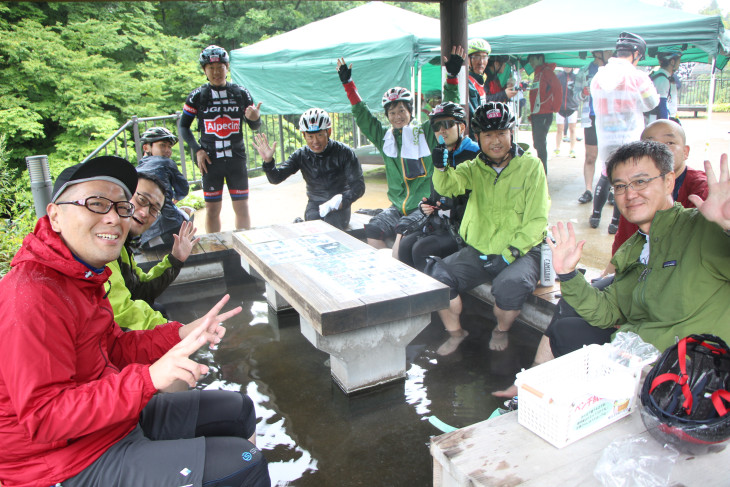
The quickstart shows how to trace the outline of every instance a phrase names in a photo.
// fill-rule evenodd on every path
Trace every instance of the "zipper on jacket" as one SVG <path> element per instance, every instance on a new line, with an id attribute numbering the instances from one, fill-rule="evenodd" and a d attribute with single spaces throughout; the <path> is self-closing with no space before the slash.
<path id="1" fill-rule="evenodd" d="M 646 267 L 642 272 L 639 277 L 638 282 L 640 283 L 641 289 L 640 295 L 641 297 L 641 304 L 646 308 L 646 291 L 647 285 L 646 280 L 651 271 L 650 267 Z"/>
<path id="2" fill-rule="evenodd" d="M 648 275 L 651 271 L 651 269 L 647 267 L 643 270 L 638 279 L 639 283 L 640 282 L 646 281 L 646 279 Z"/>
<path id="3" fill-rule="evenodd" d="M 403 201 L 402 208 L 402 213 L 404 216 L 407 215 L 406 209 L 410 194 L 410 186 L 406 175 L 403 157 L 400 157 L 401 165 L 402 175 L 406 190 L 406 195 Z"/>

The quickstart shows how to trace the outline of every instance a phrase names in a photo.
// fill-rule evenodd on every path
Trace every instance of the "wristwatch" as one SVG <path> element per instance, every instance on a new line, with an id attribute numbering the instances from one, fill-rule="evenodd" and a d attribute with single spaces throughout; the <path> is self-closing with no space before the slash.
<path id="1" fill-rule="evenodd" d="M 515 260 L 519 258 L 521 255 L 520 251 L 517 249 L 511 246 L 509 246 L 508 249 L 509 249 L 512 256 Z"/>

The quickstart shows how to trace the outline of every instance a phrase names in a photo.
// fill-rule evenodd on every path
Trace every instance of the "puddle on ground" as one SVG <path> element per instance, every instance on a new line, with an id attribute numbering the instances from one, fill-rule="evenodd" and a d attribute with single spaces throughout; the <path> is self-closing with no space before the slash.
<path id="1" fill-rule="evenodd" d="M 432 462 L 429 450 L 430 437 L 442 433 L 427 421 L 432 414 L 448 425 L 463 427 L 485 419 L 502 403 L 489 393 L 510 385 L 517 371 L 530 365 L 539 339 L 538 332 L 518 324 L 512 329 L 510 348 L 498 354 L 487 349 L 494 318 L 489 308 L 476 301 L 465 301 L 463 325 L 471 335 L 452 356 L 441 358 L 434 352 L 446 335 L 437 316 L 407 348 L 407 379 L 348 398 L 330 378 L 328 355 L 314 348 L 300 332 L 298 315 L 292 311 L 277 315 L 266 304 L 263 283 L 239 276 L 226 286 L 231 299 L 227 308 L 241 304 L 244 311 L 226 323 L 227 333 L 217 351 L 202 350 L 196 358 L 212 368 L 198 386 L 204 388 L 245 391 L 255 403 L 258 418 L 257 443 L 269 462 L 272 486 L 427 486 L 432 484 Z M 172 318 L 186 323 L 203 315 L 221 296 L 219 284 L 194 283 L 184 290 L 173 288 L 162 297 Z"/>

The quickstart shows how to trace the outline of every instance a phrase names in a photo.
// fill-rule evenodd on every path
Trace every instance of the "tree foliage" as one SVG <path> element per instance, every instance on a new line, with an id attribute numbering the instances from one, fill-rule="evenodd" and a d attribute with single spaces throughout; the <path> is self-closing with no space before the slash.
<path id="1" fill-rule="evenodd" d="M 711 16 L 718 15 L 722 17 L 723 23 L 726 29 L 730 28 L 730 12 L 728 12 L 724 15 L 718 4 L 717 0 L 713 0 L 703 9 L 699 10 L 700 14 Z"/>
<path id="2" fill-rule="evenodd" d="M 94 3 L 6 4 L 0 31 L 0 131 L 7 136 L 9 165 L 22 168 L 24 157 L 35 154 L 48 154 L 54 176 L 63 167 L 82 159 L 133 115 L 148 116 L 171 113 L 180 109 L 184 93 L 203 81 L 195 61 L 198 47 L 190 40 L 165 35 L 153 15 L 155 8 L 149 3 Z"/>

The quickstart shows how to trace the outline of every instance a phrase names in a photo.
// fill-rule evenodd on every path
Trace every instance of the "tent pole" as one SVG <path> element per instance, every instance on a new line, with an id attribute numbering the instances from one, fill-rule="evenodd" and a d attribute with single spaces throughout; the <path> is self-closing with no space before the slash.
<path id="1" fill-rule="evenodd" d="M 414 99 L 413 107 L 416 113 L 411 115 L 418 123 L 420 123 L 420 111 L 418 105 L 418 96 L 415 95 L 416 87 L 415 77 L 416 75 L 416 70 L 415 66 L 411 66 L 410 71 L 411 76 L 410 83 L 410 90 L 413 95 Z"/>
<path id="2" fill-rule="evenodd" d="M 419 64 L 417 64 L 418 68 L 418 91 L 419 95 L 418 96 L 418 119 L 419 125 L 421 121 L 422 105 L 422 101 L 424 97 L 422 93 L 422 66 Z"/>
<path id="3" fill-rule="evenodd" d="M 707 110 L 708 116 L 708 121 L 712 121 L 712 109 L 714 104 L 714 100 L 716 77 L 715 71 L 716 63 L 716 56 L 713 56 L 711 66 L 711 77 L 709 89 L 708 102 Z"/>
<path id="4" fill-rule="evenodd" d="M 284 152 L 284 148 L 283 125 L 283 119 L 282 115 L 278 115 L 279 135 L 279 140 L 281 141 L 280 148 L 281 157 L 280 161 L 284 161 L 286 160 Z"/>

